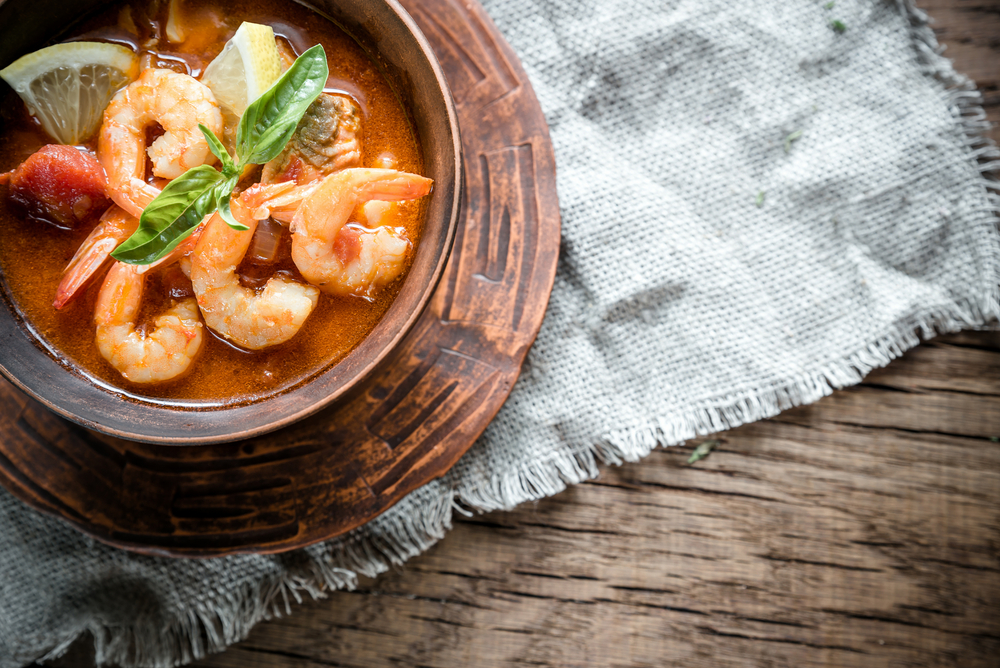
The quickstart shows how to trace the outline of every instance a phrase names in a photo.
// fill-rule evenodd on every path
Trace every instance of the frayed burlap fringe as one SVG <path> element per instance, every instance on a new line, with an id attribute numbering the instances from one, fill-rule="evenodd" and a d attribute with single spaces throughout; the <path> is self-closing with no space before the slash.
<path id="1" fill-rule="evenodd" d="M 363 538 L 349 536 L 335 545 L 306 548 L 302 567 L 284 575 L 253 582 L 196 603 L 185 618 L 168 627 L 156 629 L 145 626 L 107 626 L 96 623 L 87 627 L 94 640 L 96 665 L 109 664 L 166 668 L 187 663 L 220 651 L 246 637 L 252 627 L 261 621 L 292 613 L 291 602 L 301 603 L 306 595 L 314 599 L 322 598 L 331 590 L 355 588 L 358 574 L 373 577 L 424 551 L 442 538 L 450 527 L 454 495 L 443 488 L 439 497 L 422 507 L 423 512 L 374 520 L 379 526 Z M 62 656 L 77 637 L 65 640 L 39 660 L 46 661 Z"/>

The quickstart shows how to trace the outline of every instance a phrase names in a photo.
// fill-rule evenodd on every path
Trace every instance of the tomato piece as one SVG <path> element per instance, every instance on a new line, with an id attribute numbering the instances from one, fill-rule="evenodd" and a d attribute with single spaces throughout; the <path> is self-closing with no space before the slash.
<path id="1" fill-rule="evenodd" d="M 73 227 L 97 218 L 112 204 L 106 193 L 106 174 L 96 158 L 73 147 L 62 145 L 45 145 L 9 174 L 10 198 L 25 208 L 30 218 L 43 220 L 67 227 Z"/>

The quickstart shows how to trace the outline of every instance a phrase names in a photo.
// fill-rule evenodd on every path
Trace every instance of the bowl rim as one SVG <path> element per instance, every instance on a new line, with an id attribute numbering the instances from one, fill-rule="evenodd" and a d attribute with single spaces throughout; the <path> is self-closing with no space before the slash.
<path id="1" fill-rule="evenodd" d="M 464 182 L 462 143 L 456 106 L 444 73 L 427 39 L 410 15 L 397 0 L 379 0 L 403 26 L 430 68 L 446 116 L 448 158 L 454 171 L 446 183 L 435 183 L 435 190 L 444 189 L 451 200 L 443 206 L 444 239 L 438 244 L 440 250 L 428 278 L 409 312 L 392 334 L 350 379 L 329 393 L 297 409 L 283 411 L 272 420 L 246 428 L 205 434 L 167 435 L 153 431 L 112 426 L 87 417 L 51 400 L 8 368 L 9 364 L 0 352 L 0 375 L 53 412 L 79 425 L 114 437 L 146 443 L 169 446 L 189 446 L 219 444 L 248 439 L 276 431 L 317 413 L 352 392 L 379 368 L 412 330 L 435 294 L 450 256 L 461 214 Z M 399 300 L 399 295 L 373 329 L 343 358 L 264 398 L 219 405 L 173 402 L 162 403 L 129 396 L 126 390 L 105 385 L 58 354 L 31 326 L 14 305 L 5 281 L 0 294 L 16 330 L 33 345 L 38 354 L 60 373 L 88 384 L 126 411 L 137 404 L 155 412 L 168 412 L 179 420 L 198 414 L 213 414 L 219 416 L 242 409 L 252 409 L 290 395 L 330 374 L 355 354 L 381 325 Z M 292 0 L 342 29 L 358 41 L 345 27 L 308 1 Z M 385 73 L 383 64 L 361 44 L 399 99 L 398 83 Z M 143 425 L 141 421 L 125 420 L 129 426 Z M 239 425 L 237 415 L 226 425 Z M 0 0 L 0 10 L 11 1 Z"/>

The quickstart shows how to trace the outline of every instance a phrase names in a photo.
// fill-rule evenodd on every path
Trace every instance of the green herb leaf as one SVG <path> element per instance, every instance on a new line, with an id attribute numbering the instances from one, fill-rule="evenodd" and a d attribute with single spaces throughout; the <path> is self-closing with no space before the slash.
<path id="1" fill-rule="evenodd" d="M 221 183 L 217 186 L 218 208 L 218 212 L 224 221 L 232 228 L 240 231 L 244 231 L 250 228 L 236 220 L 232 213 L 230 205 L 231 195 L 233 190 L 238 182 L 239 176 L 234 176 L 225 182 Z"/>
<path id="2" fill-rule="evenodd" d="M 835 4 L 834 0 L 829 2 L 827 2 L 824 6 L 825 9 L 829 10 L 833 8 Z"/>
<path id="3" fill-rule="evenodd" d="M 249 105 L 242 118 L 237 133 L 238 163 L 230 156 L 217 136 L 207 126 L 199 125 L 212 153 L 222 162 L 222 173 L 206 165 L 189 170 L 173 181 L 148 205 L 141 216 L 139 229 L 111 254 L 120 261 L 132 264 L 147 264 L 162 258 L 177 246 L 206 216 L 218 210 L 227 224 L 238 230 L 249 229 L 234 218 L 230 206 L 231 194 L 248 164 L 262 164 L 272 159 L 281 152 L 307 109 L 322 91 L 328 76 L 326 57 L 322 47 L 318 44 L 301 55 L 292 66 L 270 89 Z"/>
<path id="4" fill-rule="evenodd" d="M 131 264 L 149 264 L 161 258 L 170 252 L 198 226 L 206 215 L 214 211 L 217 204 L 217 186 L 225 177 L 211 166 L 203 165 L 186 172 L 169 183 L 163 190 L 143 211 L 138 229 L 111 254 L 115 259 Z"/>
<path id="5" fill-rule="evenodd" d="M 220 140 L 208 127 L 203 124 L 199 123 L 199 128 L 204 136 L 212 153 L 219 159 L 222 164 L 222 172 L 225 176 L 230 177 L 236 175 L 240 171 Z"/>
<path id="6" fill-rule="evenodd" d="M 790 153 L 791 147 L 793 142 L 799 139 L 803 134 L 803 130 L 797 130 L 787 135 L 784 141 L 784 151 L 786 154 Z"/>
<path id="7" fill-rule="evenodd" d="M 687 461 L 688 464 L 692 464 L 708 456 L 713 449 L 722 442 L 719 440 L 707 440 L 697 446 Z"/>
<path id="8" fill-rule="evenodd" d="M 847 30 L 847 26 L 843 22 L 839 20 L 832 20 L 830 23 L 831 28 L 838 34 L 843 34 Z"/>
<path id="9" fill-rule="evenodd" d="M 1000 437 L 992 436 L 994 437 L 990 437 L 989 440 L 994 443 L 1000 443 Z"/>
<path id="10" fill-rule="evenodd" d="M 241 119 L 237 134 L 237 150 L 240 166 L 266 163 L 278 155 L 283 149 L 307 109 L 322 91 L 327 81 L 328 71 L 325 53 L 321 45 L 317 45 L 304 52 L 286 72 L 264 93 L 247 107 Z"/>
<path id="11" fill-rule="evenodd" d="M 763 206 L 765 198 L 765 191 L 760 191 L 757 195 L 755 199 L 755 205 L 759 208 Z"/>

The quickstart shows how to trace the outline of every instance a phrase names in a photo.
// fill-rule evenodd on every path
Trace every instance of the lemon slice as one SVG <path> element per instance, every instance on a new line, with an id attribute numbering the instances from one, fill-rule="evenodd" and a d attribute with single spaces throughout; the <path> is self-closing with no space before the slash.
<path id="1" fill-rule="evenodd" d="M 263 25 L 244 22 L 226 44 L 221 52 L 207 67 L 201 80 L 212 90 L 220 104 L 239 118 L 249 104 L 255 100 L 271 86 L 282 73 L 281 62 L 272 27 Z"/>
<path id="2" fill-rule="evenodd" d="M 30 113 L 38 118 L 46 131 L 61 144 L 79 144 L 93 134 L 101 124 L 104 109 L 114 94 L 138 75 L 139 59 L 131 50 L 119 45 L 95 42 L 71 42 L 48 47 L 22 57 L 0 72 L 0 77 L 7 81 L 27 105 Z"/>

